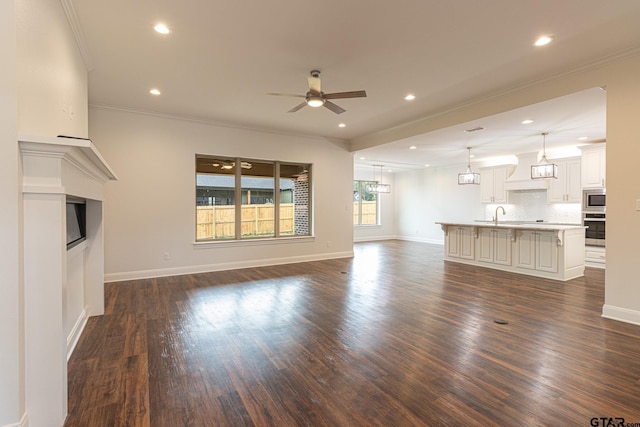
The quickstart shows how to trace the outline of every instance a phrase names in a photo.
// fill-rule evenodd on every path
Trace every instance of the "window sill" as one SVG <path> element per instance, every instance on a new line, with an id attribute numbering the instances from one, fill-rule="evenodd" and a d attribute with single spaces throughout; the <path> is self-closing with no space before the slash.
<path id="1" fill-rule="evenodd" d="M 354 225 L 354 228 L 360 228 L 364 229 L 369 228 L 379 228 L 382 226 L 379 224 L 371 224 L 369 225 Z"/>
<path id="2" fill-rule="evenodd" d="M 238 240 L 201 241 L 194 242 L 193 245 L 195 249 L 206 249 L 218 246 L 238 247 L 249 246 L 278 245 L 279 244 L 315 242 L 315 236 L 293 236 L 291 237 L 267 238 L 246 239 Z"/>

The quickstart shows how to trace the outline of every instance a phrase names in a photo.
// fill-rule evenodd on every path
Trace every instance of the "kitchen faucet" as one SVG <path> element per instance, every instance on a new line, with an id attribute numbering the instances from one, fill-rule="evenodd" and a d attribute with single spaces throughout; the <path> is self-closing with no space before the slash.
<path id="1" fill-rule="evenodd" d="M 499 206 L 496 208 L 494 220 L 497 227 L 498 223 L 498 210 L 501 209 L 502 209 L 502 211 L 503 215 L 507 215 L 506 214 L 504 207 L 500 206 Z"/>

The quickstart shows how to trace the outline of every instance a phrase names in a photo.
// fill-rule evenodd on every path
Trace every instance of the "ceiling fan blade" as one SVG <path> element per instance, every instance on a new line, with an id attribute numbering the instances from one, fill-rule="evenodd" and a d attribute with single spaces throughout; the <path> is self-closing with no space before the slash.
<path id="1" fill-rule="evenodd" d="M 321 92 L 321 82 L 319 77 L 315 77 L 312 75 L 308 77 L 308 80 L 309 90 L 314 93 L 319 95 Z"/>
<path id="2" fill-rule="evenodd" d="M 280 96 L 292 97 L 296 97 L 305 98 L 305 95 L 296 94 L 284 93 L 267 93 L 267 95 Z"/>
<path id="3" fill-rule="evenodd" d="M 326 102 L 322 105 L 337 114 L 340 114 L 346 111 L 346 110 L 333 103 L 329 101 L 324 101 Z"/>
<path id="4" fill-rule="evenodd" d="M 344 92 L 325 94 L 325 99 L 334 99 L 353 98 L 366 97 L 367 95 L 365 90 L 362 90 L 358 91 L 354 91 Z"/>
<path id="5" fill-rule="evenodd" d="M 295 112 L 299 110 L 305 106 L 307 105 L 305 101 L 290 109 L 288 112 L 291 113 Z"/>

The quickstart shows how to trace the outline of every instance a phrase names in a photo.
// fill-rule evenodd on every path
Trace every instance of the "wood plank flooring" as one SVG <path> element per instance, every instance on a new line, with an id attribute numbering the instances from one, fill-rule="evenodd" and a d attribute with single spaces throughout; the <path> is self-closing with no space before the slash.
<path id="1" fill-rule="evenodd" d="M 170 426 L 511 426 L 592 425 L 591 418 L 624 418 L 626 423 L 640 423 L 640 327 L 601 318 L 601 308 L 604 301 L 604 272 L 587 268 L 586 277 L 563 283 L 442 261 L 442 246 L 411 242 L 389 241 L 355 244 L 355 258 L 106 284 L 106 315 L 91 318 L 69 363 L 69 415 L 64 426 Z M 495 323 L 496 318 L 510 322 L 506 326 Z"/>

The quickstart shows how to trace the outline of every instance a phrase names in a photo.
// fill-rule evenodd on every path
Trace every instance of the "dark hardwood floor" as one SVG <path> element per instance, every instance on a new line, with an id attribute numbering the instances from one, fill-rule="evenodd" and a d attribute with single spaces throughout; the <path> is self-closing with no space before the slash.
<path id="1" fill-rule="evenodd" d="M 640 327 L 600 317 L 604 296 L 604 271 L 587 268 L 586 277 L 563 283 L 463 265 L 443 262 L 441 246 L 399 241 L 355 244 L 355 258 L 106 284 L 106 315 L 91 318 L 69 363 L 69 414 L 65 426 L 372 426 L 593 426 L 592 418 L 624 418 L 626 423 L 640 423 Z M 493 320 L 508 320 L 505 326 Z"/>

